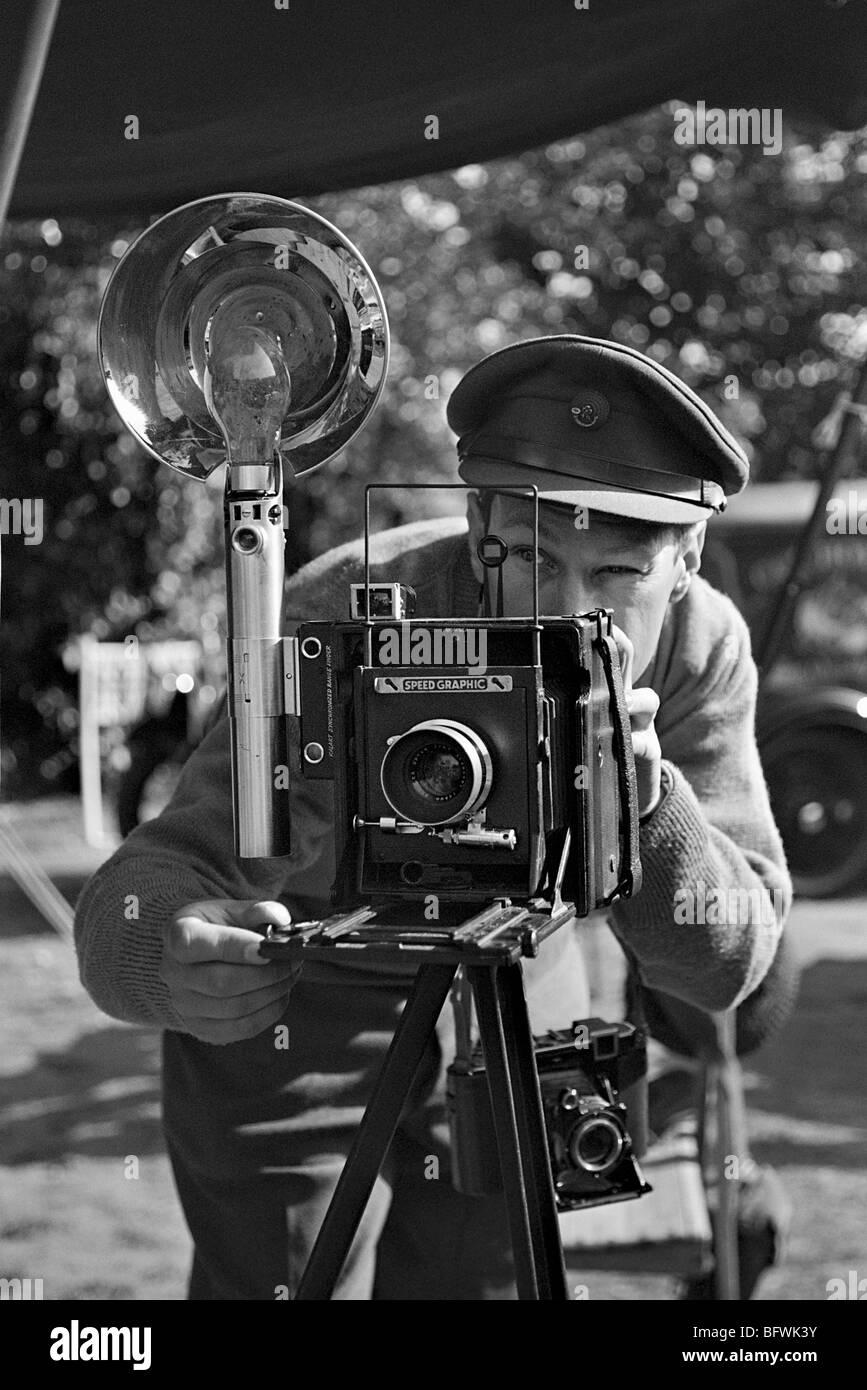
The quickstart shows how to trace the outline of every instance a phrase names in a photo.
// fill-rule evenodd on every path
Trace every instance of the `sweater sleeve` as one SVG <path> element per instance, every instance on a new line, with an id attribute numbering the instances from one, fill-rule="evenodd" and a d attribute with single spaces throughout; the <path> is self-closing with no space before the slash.
<path id="1" fill-rule="evenodd" d="M 224 706 L 220 718 L 186 763 L 171 803 L 157 818 L 136 828 L 87 884 L 76 905 L 75 932 L 81 981 L 99 1007 L 115 1018 L 184 1031 L 160 976 L 163 925 L 187 902 L 213 898 L 284 901 L 296 919 L 327 913 L 335 866 L 333 785 L 328 781 L 304 778 L 301 768 L 298 719 L 288 718 L 290 749 L 289 787 L 292 854 L 278 859 L 239 860 L 234 853 L 229 720 Z M 459 517 L 407 525 L 371 538 L 372 577 L 391 572 L 398 563 L 424 596 L 430 588 L 450 584 L 457 556 L 465 549 Z M 348 583 L 363 578 L 363 547 L 357 540 L 334 550 L 305 566 L 287 581 L 284 598 L 284 631 L 293 632 L 302 620 L 348 617 Z"/>
<path id="2" fill-rule="evenodd" d="M 746 625 L 733 605 L 703 583 L 687 619 L 681 623 L 680 644 L 689 659 L 672 658 L 662 688 L 657 728 L 671 789 L 639 830 L 643 885 L 635 898 L 614 904 L 610 920 L 614 932 L 636 959 L 644 983 L 711 1012 L 733 1007 L 757 987 L 771 965 L 791 902 L 792 890 L 781 841 L 771 811 L 754 733 L 757 675 Z"/>
<path id="3" fill-rule="evenodd" d="M 330 832 L 332 796 L 329 782 L 311 782 L 300 775 L 297 720 L 289 719 L 292 852 L 289 857 L 242 860 L 234 855 L 229 721 L 225 711 L 185 765 L 173 799 L 160 816 L 137 827 L 89 881 L 78 901 L 75 914 L 75 936 L 82 982 L 96 1004 L 111 1016 L 127 1021 L 185 1031 L 159 973 L 162 950 L 161 927 L 186 903 L 203 899 L 284 900 L 295 916 L 308 914 L 326 900 L 334 866 Z"/>

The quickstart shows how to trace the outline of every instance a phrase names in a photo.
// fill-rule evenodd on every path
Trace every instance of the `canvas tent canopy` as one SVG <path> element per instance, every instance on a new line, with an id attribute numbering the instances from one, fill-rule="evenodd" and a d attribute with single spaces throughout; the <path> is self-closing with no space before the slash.
<path id="1" fill-rule="evenodd" d="M 564 0 L 529 6 L 525 0 L 441 0 L 383 0 L 315 5 L 299 0 L 163 0 L 61 0 L 29 128 L 9 213 L 13 217 L 160 214 L 186 201 L 223 189 L 258 190 L 293 198 L 457 167 L 566 138 L 672 99 L 724 108 L 780 107 L 784 118 L 806 114 L 833 128 L 851 129 L 867 122 L 864 70 L 867 6 L 857 0 L 635 0 L 588 0 L 586 9 Z M 12 105 L 30 27 L 50 28 L 57 0 L 20 0 L 6 9 L 0 57 L 0 102 Z M 130 115 L 138 119 L 138 139 L 125 138 Z"/>

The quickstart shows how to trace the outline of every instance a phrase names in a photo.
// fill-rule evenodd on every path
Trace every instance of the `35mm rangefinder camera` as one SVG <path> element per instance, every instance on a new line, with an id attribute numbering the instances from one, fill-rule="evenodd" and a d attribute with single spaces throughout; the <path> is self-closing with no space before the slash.
<path id="1" fill-rule="evenodd" d="M 610 613 L 600 610 L 573 618 L 432 620 L 413 618 L 413 590 L 396 583 L 352 584 L 351 621 L 301 623 L 297 632 L 301 758 L 304 777 L 334 782 L 337 871 L 331 900 L 343 908 L 359 903 L 422 902 L 429 893 L 445 904 L 472 904 L 501 897 L 530 900 L 555 883 L 580 916 L 637 890 L 640 884 L 634 771 L 629 731 Z"/>

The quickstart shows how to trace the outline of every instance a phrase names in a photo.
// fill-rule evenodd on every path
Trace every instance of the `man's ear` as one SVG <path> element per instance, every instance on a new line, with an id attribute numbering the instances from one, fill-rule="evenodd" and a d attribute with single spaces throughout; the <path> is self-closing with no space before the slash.
<path id="1" fill-rule="evenodd" d="M 468 492 L 467 497 L 468 542 L 470 550 L 470 561 L 474 575 L 480 584 L 484 583 L 485 569 L 478 557 L 477 547 L 485 532 L 485 523 L 480 499 L 478 493 Z"/>
<path id="2" fill-rule="evenodd" d="M 678 561 L 678 576 L 670 596 L 669 602 L 678 602 L 685 596 L 694 575 L 700 571 L 702 553 L 705 539 L 707 522 L 703 521 L 692 526 L 686 535 Z"/>

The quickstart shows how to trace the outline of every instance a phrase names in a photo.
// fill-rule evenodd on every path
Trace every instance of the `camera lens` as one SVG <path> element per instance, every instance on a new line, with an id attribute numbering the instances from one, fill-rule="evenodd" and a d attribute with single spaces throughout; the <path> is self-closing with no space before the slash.
<path id="1" fill-rule="evenodd" d="M 392 739 L 381 765 L 381 781 L 383 792 L 390 806 L 403 820 L 430 826 L 448 824 L 467 816 L 483 804 L 490 792 L 492 777 L 491 757 L 482 739 L 466 726 L 451 720 L 429 720 Z"/>
<path id="2" fill-rule="evenodd" d="M 458 755 L 445 743 L 431 743 L 422 747 L 412 758 L 409 765 L 409 777 L 419 795 L 433 801 L 449 800 L 459 793 L 466 780 L 468 769 L 466 757 Z"/>
<path id="3" fill-rule="evenodd" d="M 611 1170 L 620 1161 L 625 1146 L 624 1131 L 614 1118 L 604 1114 L 589 1115 L 576 1125 L 571 1134 L 568 1143 L 569 1155 L 574 1167 L 598 1174 L 603 1174 Z"/>

